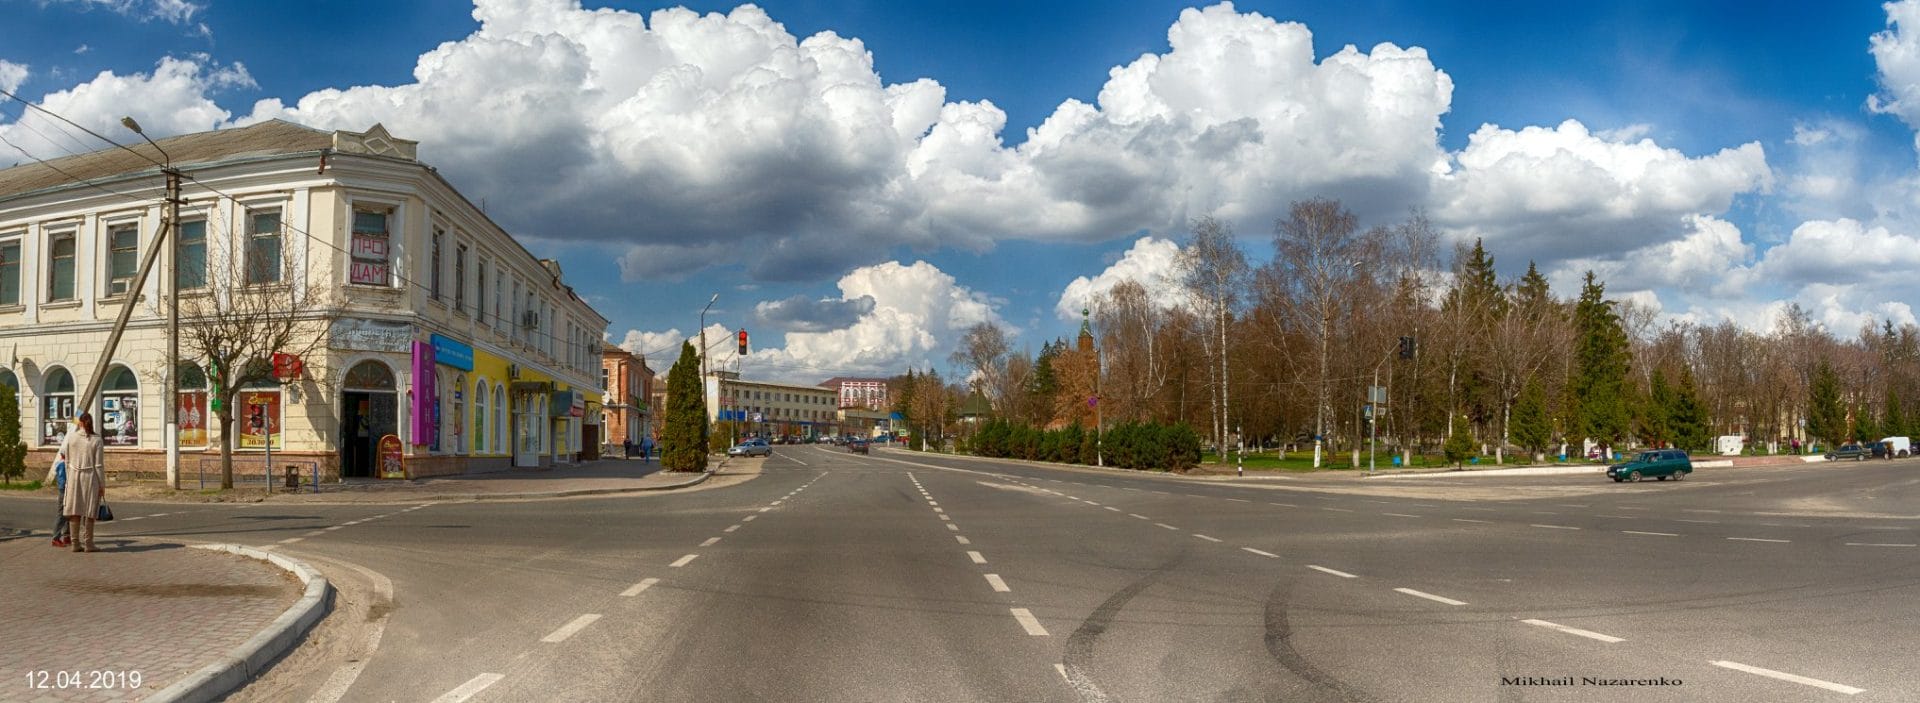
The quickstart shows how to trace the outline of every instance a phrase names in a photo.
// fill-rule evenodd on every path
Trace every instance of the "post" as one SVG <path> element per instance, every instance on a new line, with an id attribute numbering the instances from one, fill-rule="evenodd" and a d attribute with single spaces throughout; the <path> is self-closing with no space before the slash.
<path id="1" fill-rule="evenodd" d="M 171 275 L 167 278 L 168 318 L 168 340 L 169 348 L 165 373 L 164 424 L 164 445 L 166 449 L 165 474 L 170 490 L 179 490 L 180 459 L 178 402 L 180 381 L 178 376 L 180 364 L 179 293 L 179 236 L 162 237 L 168 249 L 167 268 Z M 165 228 L 178 228 L 181 199 L 181 175 L 177 170 L 167 169 L 166 176 L 168 211 Z"/>
<path id="2" fill-rule="evenodd" d="M 1375 473 L 1375 459 L 1377 447 L 1377 429 L 1380 411 L 1379 404 L 1375 403 L 1368 418 L 1370 435 L 1369 440 L 1369 462 L 1368 466 L 1369 474 Z M 1378 387 L 1378 366 L 1376 366 L 1373 378 L 1373 384 L 1369 391 L 1371 396 Z"/>
<path id="3" fill-rule="evenodd" d="M 1237 427 L 1235 428 L 1237 451 L 1237 473 L 1239 477 L 1244 477 L 1244 439 L 1243 428 Z"/>
<path id="4" fill-rule="evenodd" d="M 264 440 L 267 481 L 267 490 L 271 494 L 272 476 L 272 418 L 267 416 L 267 403 L 260 403 L 256 405 L 260 410 L 260 416 L 262 420 L 261 430 Z M 282 405 L 284 406 L 284 399 Z"/>

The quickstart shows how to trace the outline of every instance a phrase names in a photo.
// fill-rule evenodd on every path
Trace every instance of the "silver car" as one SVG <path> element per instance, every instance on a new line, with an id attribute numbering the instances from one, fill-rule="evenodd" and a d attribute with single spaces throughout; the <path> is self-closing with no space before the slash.
<path id="1" fill-rule="evenodd" d="M 771 456 L 771 446 L 763 439 L 751 439 L 742 442 L 728 450 L 728 456 Z"/>

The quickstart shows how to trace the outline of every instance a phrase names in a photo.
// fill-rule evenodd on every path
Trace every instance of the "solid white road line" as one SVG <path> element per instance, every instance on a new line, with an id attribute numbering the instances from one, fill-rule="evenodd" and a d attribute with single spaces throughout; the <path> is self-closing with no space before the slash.
<path id="1" fill-rule="evenodd" d="M 1010 592 L 1010 589 L 1003 579 L 997 574 L 984 574 L 985 578 L 989 583 L 995 592 Z"/>
<path id="2" fill-rule="evenodd" d="M 1470 523 L 1485 524 L 1491 524 L 1490 521 L 1473 519 L 1465 519 L 1455 518 L 1451 521 Z"/>
<path id="3" fill-rule="evenodd" d="M 1631 534 L 1653 536 L 1671 536 L 1675 537 L 1680 536 L 1676 533 L 1650 532 L 1645 531 L 1623 530 L 1622 532 L 1626 534 Z"/>
<path id="4" fill-rule="evenodd" d="M 558 643 L 564 641 L 602 617 L 600 614 L 584 614 L 557 630 L 542 638 L 541 642 L 552 643 Z"/>
<path id="5" fill-rule="evenodd" d="M 1860 688 L 1748 665 L 1730 661 L 1711 661 L 1710 664 L 1721 667 L 1776 679 L 1820 688 L 1853 696 L 1866 690 Z"/>
<path id="6" fill-rule="evenodd" d="M 670 567 L 676 568 L 683 567 L 697 558 L 699 554 L 688 554 L 670 564 Z"/>
<path id="7" fill-rule="evenodd" d="M 1157 526 L 1170 530 L 1179 530 L 1180 528 L 1164 523 L 1156 523 Z"/>
<path id="8" fill-rule="evenodd" d="M 970 540 L 966 537 L 962 535 L 954 535 L 959 544 L 966 545 L 971 545 Z"/>
<path id="9" fill-rule="evenodd" d="M 1755 538 L 1732 537 L 1728 537 L 1727 540 L 1734 541 L 1746 541 L 1772 543 L 1789 543 L 1792 541 L 1790 540 Z"/>
<path id="10" fill-rule="evenodd" d="M 145 516 L 137 516 L 133 517 L 120 518 L 122 522 L 144 519 Z"/>
<path id="11" fill-rule="evenodd" d="M 988 562 L 980 552 L 970 550 L 966 552 L 972 563 L 979 564 L 984 564 Z"/>
<path id="12" fill-rule="evenodd" d="M 1920 545 L 1909 543 L 1844 543 L 1848 546 L 1881 547 L 1915 547 Z"/>
<path id="13" fill-rule="evenodd" d="M 1340 577 L 1352 579 L 1357 577 L 1356 575 L 1349 573 L 1315 565 L 1306 565 L 1311 569 Z"/>
<path id="14" fill-rule="evenodd" d="M 1587 630 L 1576 628 L 1536 619 L 1528 619 L 1521 622 L 1601 641 L 1609 643 L 1619 643 L 1625 639 Z"/>
<path id="15" fill-rule="evenodd" d="M 1011 608 L 1011 612 L 1029 636 L 1049 636 L 1048 632 L 1027 608 Z"/>
<path id="16" fill-rule="evenodd" d="M 1223 540 L 1216 538 L 1207 535 L 1195 533 L 1197 534 L 1192 535 L 1197 538 L 1217 543 Z"/>
<path id="17" fill-rule="evenodd" d="M 701 543 L 700 547 L 707 547 L 712 545 L 720 541 L 722 537 L 716 536 L 708 539 Z"/>
<path id="18" fill-rule="evenodd" d="M 304 537 L 293 537 L 278 541 L 278 544 L 290 544 L 299 542 L 304 540 Z"/>
<path id="19" fill-rule="evenodd" d="M 1467 604 L 1465 602 L 1452 599 L 1407 588 L 1395 588 L 1394 590 L 1401 593 L 1446 604 L 1456 606 Z"/>
<path id="20" fill-rule="evenodd" d="M 741 524 L 736 524 L 724 529 L 723 532 L 731 533 L 735 531 L 741 527 Z"/>
<path id="21" fill-rule="evenodd" d="M 1259 555 L 1271 558 L 1278 558 L 1278 555 L 1250 547 L 1242 547 L 1241 549 L 1248 552 Z"/>
<path id="22" fill-rule="evenodd" d="M 1392 516 L 1402 517 L 1407 518 L 1419 518 L 1422 516 L 1410 514 L 1388 513 L 1382 513 L 1383 515 Z"/>
<path id="23" fill-rule="evenodd" d="M 432 703 L 462 703 L 486 689 L 503 678 L 503 674 L 493 673 L 482 673 L 464 683 L 460 686 L 435 699 Z"/>
<path id="24" fill-rule="evenodd" d="M 807 466 L 809 465 L 790 455 L 782 454 L 783 457 L 803 466 Z"/>
<path id="25" fill-rule="evenodd" d="M 313 530 L 301 535 L 307 537 L 318 536 L 324 534 L 326 530 Z"/>
<path id="26" fill-rule="evenodd" d="M 345 525 L 335 525 L 337 526 L 332 526 L 325 528 L 325 531 L 335 531 L 343 528 Z"/>
<path id="27" fill-rule="evenodd" d="M 646 590 L 659 581 L 657 578 L 647 578 L 623 591 L 619 595 L 623 597 L 633 597 Z"/>

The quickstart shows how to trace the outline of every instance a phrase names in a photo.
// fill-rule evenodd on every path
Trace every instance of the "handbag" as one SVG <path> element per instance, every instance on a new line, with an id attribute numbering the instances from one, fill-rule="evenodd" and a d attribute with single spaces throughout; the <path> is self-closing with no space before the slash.
<path id="1" fill-rule="evenodd" d="M 114 516 L 107 504 L 101 503 L 98 507 L 96 517 L 96 522 L 105 522 L 114 520 Z"/>

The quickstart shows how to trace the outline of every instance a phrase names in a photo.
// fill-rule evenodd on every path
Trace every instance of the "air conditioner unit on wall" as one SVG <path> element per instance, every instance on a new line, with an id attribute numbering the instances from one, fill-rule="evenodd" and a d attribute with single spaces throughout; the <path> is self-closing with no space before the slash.
<path id="1" fill-rule="evenodd" d="M 537 328 L 539 325 L 539 312 L 530 310 L 524 312 L 522 318 L 522 326 L 529 328 Z"/>

